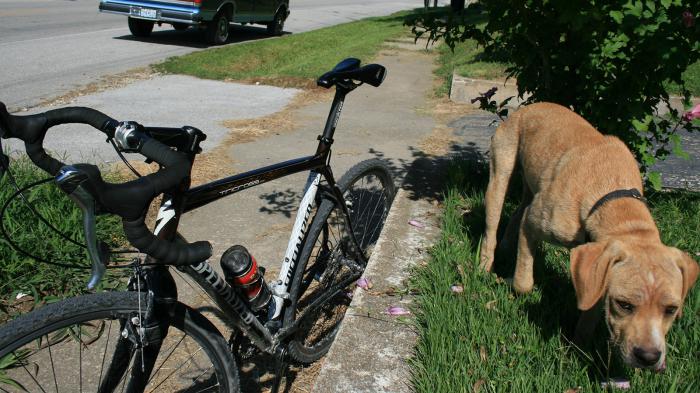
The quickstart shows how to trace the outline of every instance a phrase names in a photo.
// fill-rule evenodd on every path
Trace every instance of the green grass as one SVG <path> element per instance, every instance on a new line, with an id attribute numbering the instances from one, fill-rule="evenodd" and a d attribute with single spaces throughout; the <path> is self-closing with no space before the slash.
<path id="1" fill-rule="evenodd" d="M 8 206 L 3 223 L 12 241 L 28 252 L 51 261 L 64 262 L 81 265 L 84 269 L 71 269 L 38 262 L 17 252 L 4 238 L 0 236 L 0 320 L 7 318 L 7 314 L 13 314 L 20 310 L 26 311 L 27 307 L 22 307 L 18 310 L 13 307 L 16 295 L 21 292 L 31 295 L 35 303 L 50 301 L 84 292 L 88 277 L 90 264 L 85 250 L 63 239 L 41 222 L 36 217 L 19 198 L 15 198 Z M 81 212 L 74 203 L 63 194 L 53 183 L 49 182 L 27 192 L 28 199 L 37 211 L 59 230 L 78 242 L 84 244 Z M 48 176 L 25 158 L 10 161 L 10 170 L 21 187 Z M 98 217 L 98 238 L 113 246 L 124 244 L 120 220 L 113 216 Z M 5 174 L 0 180 L 0 207 L 2 207 L 16 191 Z M 120 284 L 119 278 L 125 271 L 110 269 L 106 278 L 102 281 L 101 288 L 114 287 Z"/>
<path id="2" fill-rule="evenodd" d="M 537 259 L 535 274 L 536 289 L 529 295 L 515 296 L 504 280 L 478 270 L 478 243 L 484 229 L 483 194 L 488 177 L 488 169 L 483 165 L 457 162 L 450 170 L 446 195 L 442 237 L 431 251 L 432 261 L 414 273 L 411 284 L 418 292 L 417 319 L 419 339 L 412 362 L 413 374 L 412 380 L 417 392 L 473 392 L 476 385 L 480 386 L 480 392 L 560 392 L 581 386 L 581 392 L 601 391 L 599 383 L 610 377 L 626 376 L 631 380 L 632 392 L 694 392 L 700 388 L 700 286 L 696 286 L 687 298 L 683 317 L 675 323 L 669 335 L 668 370 L 662 375 L 628 369 L 621 364 L 615 352 L 607 350 L 605 325 L 598 326 L 598 338 L 592 348 L 581 350 L 572 345 L 567 337 L 572 337 L 578 315 L 573 288 L 568 274 L 568 252 L 563 248 L 545 246 Z M 649 202 L 665 243 L 695 253 L 700 252 L 700 195 L 691 193 L 650 193 Z M 497 265 L 496 271 L 502 276 L 512 276 L 513 266 Z M 451 293 L 450 285 L 463 284 L 464 292 L 460 294 Z M 507 208 L 508 214 L 514 210 L 514 200 L 509 200 Z"/>
<path id="3" fill-rule="evenodd" d="M 208 79 L 224 80 L 229 79 L 238 80 L 265 79 L 274 84 L 276 79 L 287 85 L 295 85 L 294 79 L 299 79 L 302 86 L 329 70 L 342 59 L 349 57 L 356 57 L 367 63 L 374 57 L 385 41 L 408 34 L 408 28 L 402 25 L 407 12 L 401 12 L 390 16 L 366 19 L 308 32 L 283 36 L 279 38 L 256 41 L 193 53 L 183 56 L 170 58 L 154 67 L 159 71 L 169 73 L 185 74 Z"/>

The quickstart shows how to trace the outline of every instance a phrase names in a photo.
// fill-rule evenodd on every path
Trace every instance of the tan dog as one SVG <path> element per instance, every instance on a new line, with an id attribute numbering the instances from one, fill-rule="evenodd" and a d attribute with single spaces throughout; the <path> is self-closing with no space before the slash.
<path id="1" fill-rule="evenodd" d="M 508 184 L 517 162 L 522 170 L 524 187 L 523 200 L 510 222 L 502 243 L 505 247 L 517 235 L 517 260 L 513 283 L 515 290 L 521 293 L 529 292 L 533 287 L 533 253 L 541 240 L 571 248 L 570 269 L 577 298 L 578 308 L 584 311 L 576 332 L 577 339 L 590 335 L 597 321 L 593 316 L 596 304 L 602 305 L 613 342 L 617 344 L 624 360 L 629 366 L 664 370 L 666 352 L 665 337 L 673 321 L 680 313 L 684 299 L 696 280 L 700 269 L 695 261 L 684 252 L 661 243 L 659 232 L 641 195 L 642 182 L 636 161 L 624 143 L 615 137 L 602 135 L 581 117 L 564 107 L 548 103 L 537 103 L 519 110 L 497 129 L 492 139 L 489 185 L 486 192 L 486 231 L 481 250 L 481 267 L 487 271 L 492 269 L 497 239 L 496 233 Z"/>

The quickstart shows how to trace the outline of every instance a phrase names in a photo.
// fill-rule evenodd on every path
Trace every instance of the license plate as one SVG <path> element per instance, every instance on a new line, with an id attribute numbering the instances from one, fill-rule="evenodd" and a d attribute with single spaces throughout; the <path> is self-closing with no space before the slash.
<path id="1" fill-rule="evenodd" d="M 153 19 L 157 19 L 157 10 L 144 8 L 132 8 L 131 10 L 131 14 L 135 16 L 140 16 L 138 17 Z"/>

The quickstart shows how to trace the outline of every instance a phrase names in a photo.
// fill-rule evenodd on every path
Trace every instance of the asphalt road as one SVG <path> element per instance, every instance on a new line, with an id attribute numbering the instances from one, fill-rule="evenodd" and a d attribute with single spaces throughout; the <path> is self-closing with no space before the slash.
<path id="1" fill-rule="evenodd" d="M 98 0 L 0 0 L 0 91 L 0 99 L 12 110 L 35 106 L 43 100 L 57 96 L 96 80 L 103 76 L 150 64 L 168 57 L 206 48 L 201 33 L 192 29 L 184 32 L 176 32 L 167 25 L 156 29 L 149 40 L 137 40 L 130 35 L 125 16 L 98 13 Z M 423 5 L 421 1 L 339 0 L 291 0 L 291 14 L 285 26 L 285 32 L 297 33 L 370 16 L 384 15 L 399 10 L 413 8 Z M 248 40 L 265 38 L 263 27 L 234 27 L 230 44 Z"/>

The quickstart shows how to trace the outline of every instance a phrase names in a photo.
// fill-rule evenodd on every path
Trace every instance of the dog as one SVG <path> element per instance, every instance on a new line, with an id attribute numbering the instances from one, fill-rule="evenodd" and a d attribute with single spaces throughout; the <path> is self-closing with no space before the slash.
<path id="1" fill-rule="evenodd" d="M 527 293 L 533 289 L 533 254 L 541 241 L 565 246 L 570 249 L 570 268 L 578 308 L 583 311 L 575 332 L 575 343 L 590 339 L 600 314 L 597 309 L 603 308 L 611 340 L 619 349 L 624 362 L 630 366 L 661 371 L 665 369 L 666 344 L 665 337 L 673 322 L 680 314 L 685 297 L 697 279 L 700 267 L 689 255 L 675 248 L 662 244 L 658 230 L 643 197 L 642 179 L 635 158 L 622 141 L 614 136 L 604 136 L 579 115 L 560 105 L 549 103 L 536 103 L 518 110 L 497 128 L 491 142 L 490 177 L 485 197 L 486 229 L 480 256 L 480 267 L 491 272 L 497 244 L 497 229 L 508 185 L 517 164 L 523 175 L 523 200 L 509 222 L 499 248 L 516 248 L 516 265 L 512 284 L 517 293 Z"/>

